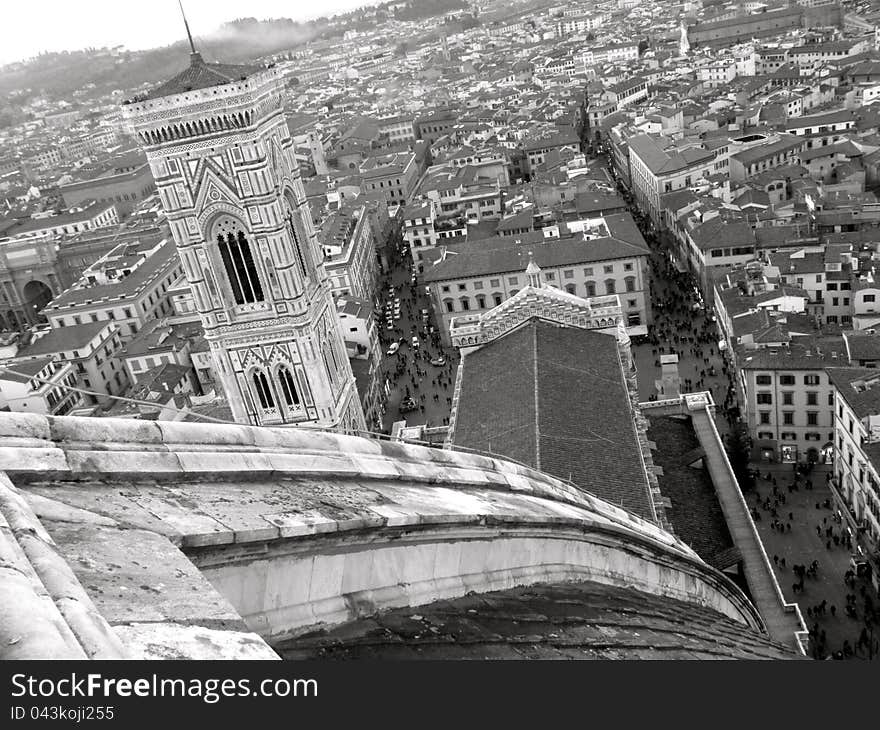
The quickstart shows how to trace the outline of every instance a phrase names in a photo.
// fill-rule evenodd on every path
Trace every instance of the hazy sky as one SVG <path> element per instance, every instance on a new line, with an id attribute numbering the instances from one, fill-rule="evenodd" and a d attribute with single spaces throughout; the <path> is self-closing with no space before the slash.
<path id="1" fill-rule="evenodd" d="M 133 50 L 165 45 L 186 37 L 177 0 L 16 0 L 4 0 L 2 11 L 2 42 L 0 46 L 0 64 L 31 57 L 44 50 L 72 50 L 87 47 L 124 45 Z M 194 36 L 207 35 L 224 22 L 240 17 L 272 18 L 287 17 L 297 20 L 305 20 L 348 10 L 377 2 L 368 0 L 184 0 L 183 4 Z"/>

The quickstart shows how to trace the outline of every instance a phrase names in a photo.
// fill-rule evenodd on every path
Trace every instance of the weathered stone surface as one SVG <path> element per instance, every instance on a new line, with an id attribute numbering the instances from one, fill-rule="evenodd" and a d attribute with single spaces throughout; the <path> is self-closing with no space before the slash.
<path id="1" fill-rule="evenodd" d="M 111 625 L 141 622 L 162 622 L 220 627 L 244 630 L 244 625 L 235 609 L 214 590 L 198 570 L 179 550 L 164 537 L 148 531 L 50 522 L 49 527 L 54 539 L 98 609 Z"/>
<path id="2" fill-rule="evenodd" d="M 762 622 L 742 594 L 675 537 L 656 526 L 541 473 L 493 458 L 300 430 L 264 430 L 245 427 L 205 428 L 195 424 L 162 424 L 50 419 L 48 435 L 37 421 L 7 428 L 33 434 L 12 449 L 22 455 L 17 463 L 34 465 L 28 454 L 50 452 L 61 456 L 41 469 L 8 467 L 44 520 L 35 519 L 34 538 L 55 546 L 90 601 L 136 656 L 260 656 L 265 645 L 248 631 L 267 637 L 289 636 L 320 624 L 334 624 L 399 606 L 416 606 L 465 595 L 546 581 L 590 581 L 610 585 L 633 585 L 653 595 L 694 602 L 758 631 Z M 19 573 L 29 583 L 28 570 L 56 578 L 63 573 L 37 545 Z M 82 607 L 61 599 L 53 607 L 76 618 Z M 0 569 L 17 557 L 15 545 L 0 551 Z M 35 602 L 46 601 L 30 586 Z"/>
<path id="3" fill-rule="evenodd" d="M 172 623 L 150 623 L 117 626 L 115 630 L 128 649 L 133 659 L 157 660 L 176 659 L 205 660 L 276 660 L 280 657 L 258 636 L 250 632 L 220 631 L 198 626 L 184 626 Z"/>

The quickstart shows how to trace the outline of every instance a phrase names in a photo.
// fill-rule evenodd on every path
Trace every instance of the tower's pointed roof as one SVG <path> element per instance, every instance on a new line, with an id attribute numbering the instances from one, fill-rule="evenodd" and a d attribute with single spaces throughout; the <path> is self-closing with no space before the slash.
<path id="1" fill-rule="evenodd" d="M 196 51 L 190 54 L 190 65 L 172 78 L 147 92 L 143 99 L 148 100 L 231 83 L 245 79 L 265 69 L 265 67 L 253 64 L 247 65 L 212 63 L 205 62 L 200 53 Z"/>

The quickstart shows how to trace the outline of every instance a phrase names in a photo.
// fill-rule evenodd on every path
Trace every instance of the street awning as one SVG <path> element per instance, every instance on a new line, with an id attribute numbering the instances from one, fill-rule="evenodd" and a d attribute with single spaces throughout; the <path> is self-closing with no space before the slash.
<path id="1" fill-rule="evenodd" d="M 629 337 L 640 336 L 647 336 L 648 333 L 647 326 L 643 325 L 636 325 L 638 326 L 627 327 L 626 331 Z"/>

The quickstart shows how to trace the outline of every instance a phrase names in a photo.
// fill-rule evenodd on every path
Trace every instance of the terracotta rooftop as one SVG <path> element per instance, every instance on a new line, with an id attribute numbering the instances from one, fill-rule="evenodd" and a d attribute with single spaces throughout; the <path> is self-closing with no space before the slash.
<path id="1" fill-rule="evenodd" d="M 239 65 L 205 62 L 200 53 L 192 53 L 190 66 L 185 69 L 169 80 L 152 89 L 143 97 L 137 100 L 151 100 L 195 90 L 203 89 L 227 84 L 246 79 L 265 69 L 258 65 Z"/>

